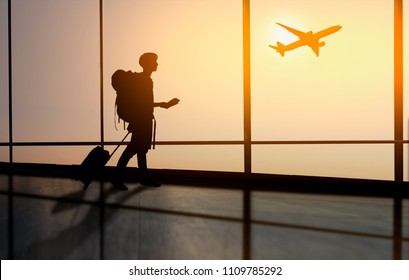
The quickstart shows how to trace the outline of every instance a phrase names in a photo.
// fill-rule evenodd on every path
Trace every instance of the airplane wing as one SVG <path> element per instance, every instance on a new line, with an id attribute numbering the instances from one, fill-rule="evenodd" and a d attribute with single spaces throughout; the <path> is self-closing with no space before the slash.
<path id="1" fill-rule="evenodd" d="M 299 37 L 303 36 L 306 33 L 301 31 L 300 31 L 284 25 L 280 23 L 276 23 L 287 30 L 292 33 Z"/>
<path id="2" fill-rule="evenodd" d="M 313 50 L 317 57 L 319 56 L 319 46 L 310 46 L 312 50 Z"/>
<path id="3" fill-rule="evenodd" d="M 319 51 L 320 47 L 325 45 L 325 42 L 313 41 L 311 41 L 307 44 L 306 45 L 311 48 L 314 53 L 315 53 L 318 58 L 319 55 Z"/>

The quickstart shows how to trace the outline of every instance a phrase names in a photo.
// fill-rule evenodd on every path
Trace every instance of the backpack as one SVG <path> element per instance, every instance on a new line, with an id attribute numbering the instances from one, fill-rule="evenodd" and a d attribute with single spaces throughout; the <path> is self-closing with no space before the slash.
<path id="1" fill-rule="evenodd" d="M 115 112 L 118 117 L 118 124 L 122 118 L 124 122 L 124 128 L 126 123 L 128 123 L 135 119 L 137 116 L 136 104 L 138 104 L 138 82 L 140 73 L 134 73 L 131 71 L 125 71 L 121 69 L 115 71 L 111 79 L 111 83 L 116 92 L 115 108 Z M 115 129 L 116 127 L 116 120 L 115 122 Z"/>

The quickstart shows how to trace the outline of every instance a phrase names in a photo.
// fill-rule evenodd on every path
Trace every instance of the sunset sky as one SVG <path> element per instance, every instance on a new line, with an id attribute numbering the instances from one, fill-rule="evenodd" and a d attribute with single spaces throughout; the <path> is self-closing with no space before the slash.
<path id="1" fill-rule="evenodd" d="M 325 1 L 321 0 L 251 0 L 251 54 L 252 140 L 393 140 L 393 52 L 394 0 Z M 104 123 L 105 141 L 119 141 L 125 133 L 120 124 L 116 132 L 114 125 L 114 105 L 115 93 L 110 84 L 110 77 L 116 69 L 139 71 L 138 58 L 144 52 L 156 52 L 159 56 L 157 72 L 152 75 L 156 101 L 167 101 L 177 96 L 182 102 L 169 110 L 157 109 L 155 115 L 158 122 L 157 140 L 243 140 L 243 77 L 242 0 L 149 0 L 105 0 L 104 5 Z M 100 141 L 99 101 L 99 0 L 12 0 L 13 60 L 13 141 Z M 253 172 L 384 179 L 393 179 L 393 145 L 257 145 L 253 147 Z M 148 154 L 153 168 L 168 168 L 243 171 L 243 146 L 161 146 Z M 15 161 L 73 164 L 80 162 L 91 147 L 15 147 Z M 299 30 L 316 32 L 334 25 L 342 25 L 342 30 L 322 39 L 326 42 L 317 58 L 310 48 L 303 47 L 287 52 L 283 57 L 267 46 L 278 41 L 287 44 L 298 39 L 279 26 L 278 22 Z M 1 142 L 8 142 L 7 0 L 0 0 L 0 42 L 1 46 L 0 107 Z M 408 140 L 409 110 L 405 104 L 404 135 Z M 8 148 L 0 146 L 0 161 L 8 161 Z M 406 12 L 404 35 L 407 46 L 409 20 Z M 406 74 L 404 96 L 408 97 L 408 79 Z M 405 55 L 405 69 L 409 63 Z M 116 156 L 110 164 L 116 164 Z"/>

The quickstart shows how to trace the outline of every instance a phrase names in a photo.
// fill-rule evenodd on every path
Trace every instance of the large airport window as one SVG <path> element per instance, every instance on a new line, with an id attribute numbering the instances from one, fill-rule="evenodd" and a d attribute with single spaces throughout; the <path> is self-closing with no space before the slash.
<path id="1" fill-rule="evenodd" d="M 243 154 L 244 139 L 243 86 L 243 39 L 243 1 L 189 1 L 185 0 L 123 1 L 63 1 L 39 0 L 28 3 L 21 0 L 11 1 L 12 56 L 8 57 L 8 1 L 2 0 L 1 28 L 0 122 L 1 162 L 10 160 L 43 163 L 80 163 L 86 150 L 100 141 L 117 142 L 125 135 L 122 124 L 115 124 L 114 115 L 115 92 L 111 85 L 111 75 L 117 69 L 141 71 L 137 58 L 144 52 L 156 52 L 159 56 L 159 69 L 153 74 L 155 101 L 167 101 L 177 96 L 182 102 L 169 110 L 156 108 L 158 150 L 151 153 L 152 167 L 164 168 L 235 171 L 243 172 L 250 160 L 252 172 L 380 179 L 393 180 L 394 102 L 394 1 L 384 0 L 374 1 L 272 1 L 250 0 L 251 135 L 253 156 L 248 157 Z M 295 47 L 282 53 L 269 46 L 289 45 L 298 39 L 291 30 L 319 32 L 333 26 L 343 26 L 322 39 L 326 44 L 318 46 L 319 52 L 306 46 Z M 408 107 L 404 101 L 403 125 L 405 144 L 408 136 Z M 84 147 L 72 149 L 82 151 L 64 158 L 63 150 L 71 144 Z M 10 58 L 12 69 L 12 84 L 9 92 L 7 64 Z M 404 75 L 404 100 L 408 97 L 408 75 Z M 407 181 L 407 152 L 405 148 L 403 170 Z M 179 157 L 180 153 L 189 153 L 193 157 Z M 404 27 L 408 26 L 408 19 L 404 12 Z M 404 33 L 404 46 L 408 41 L 408 34 Z M 408 57 L 404 55 L 404 66 L 408 66 Z M 117 154 L 108 165 L 115 165 Z M 9 106 L 12 118 L 9 126 Z M 320 145 L 311 145 L 316 140 Z"/>

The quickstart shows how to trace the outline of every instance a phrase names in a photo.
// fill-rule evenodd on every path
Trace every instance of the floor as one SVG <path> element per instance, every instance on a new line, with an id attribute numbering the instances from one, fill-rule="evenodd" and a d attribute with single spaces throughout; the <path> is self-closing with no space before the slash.
<path id="1" fill-rule="evenodd" d="M 87 191 L 82 191 L 80 183 L 68 178 L 0 175 L 0 258 L 31 259 L 241 259 L 246 255 L 254 259 L 392 259 L 394 254 L 393 243 L 393 200 L 389 198 L 377 198 L 304 194 L 264 191 L 251 191 L 247 214 L 243 205 L 244 192 L 239 189 L 229 189 L 171 185 L 164 185 L 160 188 L 144 187 L 136 183 L 128 183 L 129 192 L 115 191 L 109 183 L 93 182 Z M 409 200 L 403 200 L 403 224 L 402 259 L 409 259 Z M 9 185 L 13 190 L 13 196 L 8 194 Z"/>

